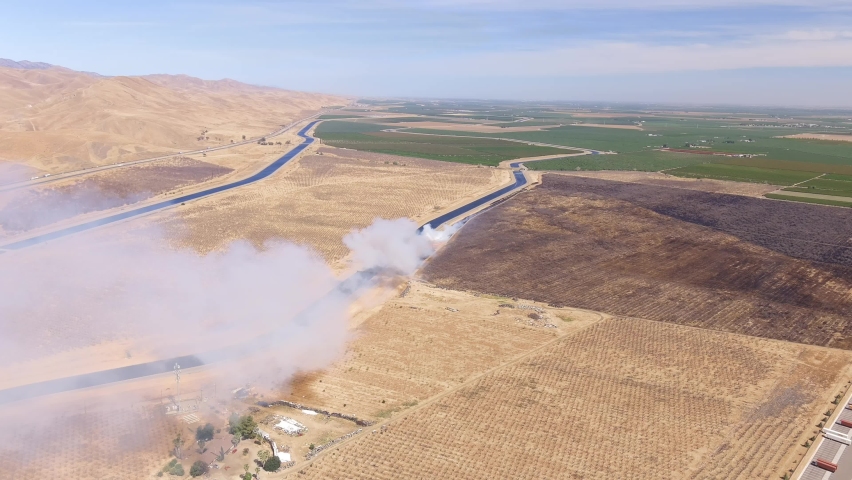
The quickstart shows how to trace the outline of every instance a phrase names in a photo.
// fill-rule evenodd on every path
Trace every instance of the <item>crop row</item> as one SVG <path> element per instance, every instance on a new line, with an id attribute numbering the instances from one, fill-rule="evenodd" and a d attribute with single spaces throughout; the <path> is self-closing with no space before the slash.
<path id="1" fill-rule="evenodd" d="M 799 347 L 792 346 L 776 353 L 763 341 L 645 321 L 616 319 L 602 322 L 568 338 L 526 360 L 488 376 L 463 389 L 389 425 L 385 432 L 373 434 L 320 459 L 303 478 L 575 478 L 691 478 L 702 463 L 709 465 L 714 477 L 764 477 L 775 467 L 771 464 L 795 444 L 796 424 L 828 385 L 809 383 L 813 369 L 791 370 Z M 793 393 L 784 404 L 766 408 L 777 396 L 769 387 L 783 375 L 792 373 L 786 384 Z M 728 450 L 743 453 L 729 458 L 717 455 Z M 706 460 L 715 452 L 720 462 Z M 755 412 L 767 412 L 773 415 L 751 415 Z"/>

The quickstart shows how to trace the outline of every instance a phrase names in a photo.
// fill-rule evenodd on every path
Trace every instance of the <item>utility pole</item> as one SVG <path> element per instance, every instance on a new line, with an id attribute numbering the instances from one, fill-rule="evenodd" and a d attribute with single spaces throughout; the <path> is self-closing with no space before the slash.
<path id="1" fill-rule="evenodd" d="M 177 412 L 180 412 L 181 408 L 180 403 L 180 366 L 176 363 L 174 366 L 174 370 L 176 378 L 176 398 Z"/>

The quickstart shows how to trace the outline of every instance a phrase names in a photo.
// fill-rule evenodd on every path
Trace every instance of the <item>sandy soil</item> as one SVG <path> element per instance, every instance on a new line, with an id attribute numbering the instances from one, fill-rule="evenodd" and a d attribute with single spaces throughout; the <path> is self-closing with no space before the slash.
<path id="1" fill-rule="evenodd" d="M 820 140 L 833 141 L 852 142 L 852 135 L 834 134 L 803 133 L 799 134 L 784 136 L 778 138 L 790 138 L 809 139 Z"/>
<path id="2" fill-rule="evenodd" d="M 57 67 L 45 70 L 0 69 L 0 160 L 24 165 L 41 172 L 53 173 L 123 161 L 130 161 L 185 150 L 229 144 L 231 140 L 258 137 L 329 105 L 343 105 L 347 100 L 340 97 L 250 86 L 232 81 L 210 82 L 183 76 L 120 77 L 98 77 Z"/>
<path id="3" fill-rule="evenodd" d="M 606 171 L 581 171 L 577 172 L 553 172 L 548 174 L 593 178 L 651 185 L 689 189 L 717 193 L 733 194 L 754 197 L 761 197 L 765 194 L 777 190 L 777 186 L 708 179 L 691 179 L 672 176 L 656 172 Z"/>

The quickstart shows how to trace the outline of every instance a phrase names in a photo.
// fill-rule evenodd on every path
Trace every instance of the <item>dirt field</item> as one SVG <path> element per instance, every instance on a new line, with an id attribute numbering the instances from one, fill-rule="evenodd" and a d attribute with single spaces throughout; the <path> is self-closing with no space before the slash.
<path id="1" fill-rule="evenodd" d="M 431 287 L 414 282 L 404 297 L 393 298 L 376 312 L 366 317 L 355 331 L 357 336 L 344 359 L 329 371 L 305 378 L 288 393 L 294 401 L 352 413 L 360 417 L 377 420 L 389 418 L 425 399 L 462 384 L 478 374 L 512 359 L 562 335 L 586 326 L 600 318 L 599 314 L 577 311 L 545 308 L 547 320 L 534 321 L 530 316 L 536 310 L 502 307 L 505 303 L 515 306 L 522 303 L 499 297 L 485 297 Z M 574 320 L 565 321 L 560 316 Z"/>
<path id="2" fill-rule="evenodd" d="M 361 478 L 368 479 L 429 478 L 489 479 L 504 478 L 769 478 L 793 468 L 805 449 L 797 445 L 816 431 L 815 423 L 837 390 L 845 387 L 851 354 L 634 319 L 608 319 L 568 336 L 520 361 L 497 370 L 386 425 L 386 429 L 362 437 L 320 457 L 315 463 L 290 474 L 288 478 Z"/>
<path id="3" fill-rule="evenodd" d="M 749 196 L 754 197 L 761 197 L 765 194 L 777 190 L 778 186 L 709 179 L 693 179 L 673 176 L 655 172 L 611 171 L 580 171 L 578 172 L 559 172 L 554 174 L 571 176 L 592 178 L 667 187 L 679 188 L 709 192 Z"/>
<path id="4" fill-rule="evenodd" d="M 388 218 L 407 217 L 424 222 L 466 199 L 486 193 L 508 182 L 508 172 L 494 169 L 322 147 L 322 155 L 303 156 L 297 164 L 265 181 L 207 199 L 187 204 L 177 216 L 170 212 L 155 215 L 156 222 L 165 227 L 177 244 L 208 252 L 237 239 L 246 239 L 258 245 L 272 238 L 282 238 L 296 243 L 309 245 L 330 261 L 340 260 L 349 252 L 340 239 L 353 228 L 364 228 L 376 217 Z"/>
<path id="5" fill-rule="evenodd" d="M 258 397 L 251 397 L 244 402 L 216 400 L 216 391 L 228 397 L 232 386 L 228 384 L 227 365 L 188 370 L 182 376 L 183 399 L 196 398 L 201 387 L 214 397 L 196 412 L 200 422 L 188 425 L 178 416 L 165 417 L 154 399 L 175 385 L 171 374 L 48 398 L 25 405 L 0 407 L 0 418 L 9 426 L 12 418 L 25 416 L 44 420 L 35 429 L 30 422 L 25 431 L 7 428 L 15 441 L 4 442 L 0 450 L 0 468 L 6 475 L 42 478 L 98 478 L 122 480 L 149 478 L 170 460 L 171 441 L 179 430 L 185 435 L 186 469 L 198 455 L 190 440 L 196 427 L 208 421 L 221 429 L 230 412 L 251 413 L 259 422 L 272 414 L 285 415 L 307 425 L 308 433 L 302 437 L 289 437 L 262 426 L 283 447 L 289 447 L 295 460 L 304 460 L 311 443 L 321 445 L 358 428 L 352 422 L 309 415 L 287 407 L 258 408 L 253 404 L 259 399 L 271 402 L 281 398 L 377 421 L 392 418 L 431 396 L 448 391 L 486 371 L 572 331 L 591 325 L 600 315 L 564 309 L 541 309 L 538 320 L 528 316 L 537 310 L 499 307 L 503 304 L 521 305 L 511 299 L 489 298 L 438 289 L 415 283 L 401 296 L 380 307 L 364 310 L 353 325 L 355 338 L 345 358 L 326 373 L 302 376 L 289 388 L 278 391 L 259 385 Z M 230 454 L 211 478 L 229 480 L 265 446 L 243 440 L 234 456 Z M 241 455 L 244 448 L 250 448 L 248 456 Z M 51 462 L 35 461 L 50 456 Z M 544 326 L 555 321 L 555 327 Z"/>
<path id="6" fill-rule="evenodd" d="M 801 133 L 803 134 L 798 134 L 785 136 L 780 138 L 794 138 L 805 139 L 822 140 L 829 141 L 852 142 L 852 135 L 834 134 Z"/>
<path id="7" fill-rule="evenodd" d="M 474 218 L 425 268 L 425 278 L 441 286 L 518 297 L 624 315 L 818 345 L 852 348 L 852 324 L 847 317 L 852 305 L 852 270 L 846 265 L 851 257 L 845 244 L 850 235 L 849 213 L 843 210 L 676 189 L 545 174 L 543 185 Z M 838 263 L 834 265 L 783 255 L 782 251 Z"/>

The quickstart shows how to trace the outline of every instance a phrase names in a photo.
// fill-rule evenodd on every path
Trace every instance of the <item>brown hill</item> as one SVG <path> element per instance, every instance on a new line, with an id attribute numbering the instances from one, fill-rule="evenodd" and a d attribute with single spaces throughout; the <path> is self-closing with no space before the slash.
<path id="1" fill-rule="evenodd" d="M 0 176 L 16 175 L 22 177 L 41 171 L 54 173 L 92 166 L 127 161 L 180 151 L 220 145 L 266 134 L 289 122 L 319 110 L 322 106 L 345 103 L 345 99 L 328 95 L 290 91 L 267 87 L 256 87 L 231 80 L 207 81 L 183 75 L 153 75 L 145 77 L 100 77 L 59 67 L 36 69 L 0 67 Z"/>

